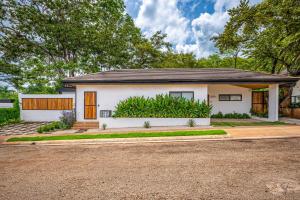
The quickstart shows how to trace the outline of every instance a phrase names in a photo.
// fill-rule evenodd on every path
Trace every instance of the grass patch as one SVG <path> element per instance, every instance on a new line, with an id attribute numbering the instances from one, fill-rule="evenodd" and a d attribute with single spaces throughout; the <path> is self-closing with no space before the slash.
<path id="1" fill-rule="evenodd" d="M 26 137 L 19 137 L 10 138 L 6 141 L 8 142 L 23 141 L 37 141 L 58 140 L 68 140 L 89 139 L 100 139 L 121 138 L 129 138 L 150 137 L 158 137 L 179 136 L 195 136 L 216 135 L 223 135 L 227 133 L 223 130 L 206 130 L 204 131 L 185 131 L 163 132 L 136 132 L 120 134 L 120 133 L 107 134 L 87 135 L 82 134 L 80 135 L 72 135 L 52 136 L 48 136 Z"/>
<path id="2" fill-rule="evenodd" d="M 287 123 L 282 122 L 278 121 L 276 122 L 211 122 L 211 125 L 216 126 L 228 126 L 232 127 L 239 126 L 261 126 L 278 125 L 287 125 Z"/>

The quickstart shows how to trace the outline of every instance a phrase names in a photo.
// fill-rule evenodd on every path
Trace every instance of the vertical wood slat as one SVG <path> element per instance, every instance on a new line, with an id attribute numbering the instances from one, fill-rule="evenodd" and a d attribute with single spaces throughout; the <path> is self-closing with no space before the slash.
<path id="1" fill-rule="evenodd" d="M 72 110 L 73 106 L 73 99 L 71 98 L 23 98 L 22 101 L 22 109 L 25 110 Z"/>
<path id="2" fill-rule="evenodd" d="M 84 118 L 87 119 L 96 119 L 97 112 L 96 109 L 96 103 L 97 105 L 96 98 L 96 92 L 85 92 L 84 95 Z"/>
<path id="3" fill-rule="evenodd" d="M 252 92 L 252 110 L 257 113 L 266 113 L 268 110 L 268 92 L 266 91 L 259 92 L 261 91 L 257 92 Z"/>

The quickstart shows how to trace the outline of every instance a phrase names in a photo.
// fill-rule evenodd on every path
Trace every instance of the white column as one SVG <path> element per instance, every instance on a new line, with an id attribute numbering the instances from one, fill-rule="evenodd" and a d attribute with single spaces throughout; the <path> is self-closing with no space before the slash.
<path id="1" fill-rule="evenodd" d="M 271 121 L 278 121 L 279 103 L 279 85 L 277 84 L 270 84 L 269 87 L 269 92 L 268 109 L 268 119 Z"/>

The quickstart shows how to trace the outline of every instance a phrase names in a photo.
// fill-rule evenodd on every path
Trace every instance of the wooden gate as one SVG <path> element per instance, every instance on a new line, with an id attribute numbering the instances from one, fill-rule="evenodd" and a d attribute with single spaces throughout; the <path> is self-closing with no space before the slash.
<path id="1" fill-rule="evenodd" d="M 97 97 L 96 92 L 84 92 L 84 118 L 87 119 L 96 119 L 97 117 Z"/>
<path id="2" fill-rule="evenodd" d="M 269 112 L 268 111 L 268 91 L 253 91 L 252 94 L 252 111 L 255 113 L 261 114 Z"/>

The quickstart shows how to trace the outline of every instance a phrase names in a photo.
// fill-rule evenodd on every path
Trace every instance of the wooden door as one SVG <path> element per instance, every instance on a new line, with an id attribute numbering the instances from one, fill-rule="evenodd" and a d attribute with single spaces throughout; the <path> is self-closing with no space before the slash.
<path id="1" fill-rule="evenodd" d="M 252 94 L 252 111 L 259 114 L 266 113 L 268 112 L 268 91 L 253 91 Z"/>
<path id="2" fill-rule="evenodd" d="M 95 92 L 84 92 L 84 118 L 87 119 L 96 119 L 97 117 L 97 93 Z"/>

